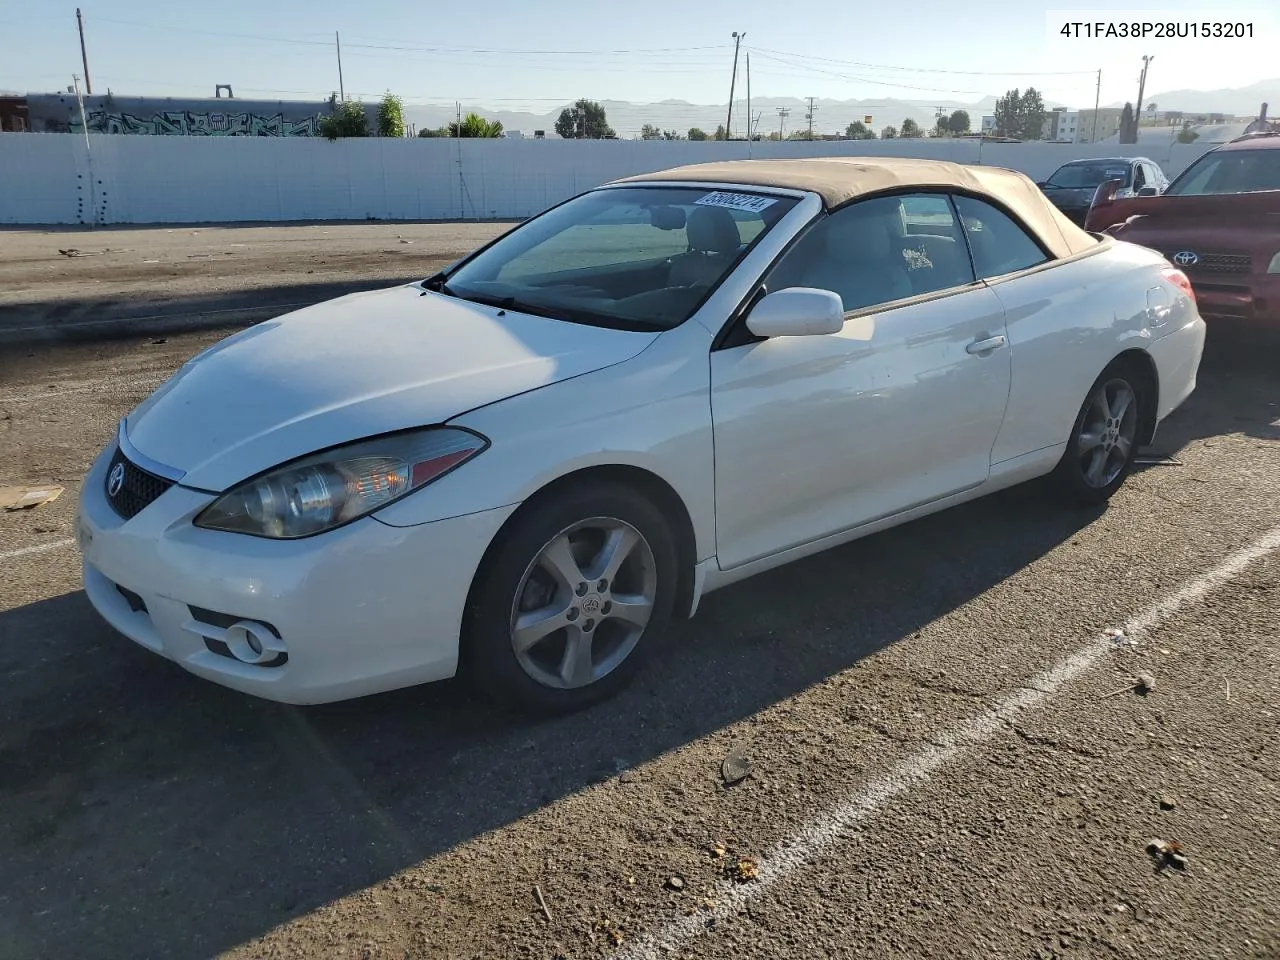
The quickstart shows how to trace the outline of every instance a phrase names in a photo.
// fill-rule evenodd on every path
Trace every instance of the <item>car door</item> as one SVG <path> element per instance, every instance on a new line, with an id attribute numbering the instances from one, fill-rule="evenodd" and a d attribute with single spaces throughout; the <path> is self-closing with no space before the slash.
<path id="1" fill-rule="evenodd" d="M 711 354 L 711 400 L 714 432 L 717 550 L 721 567 L 732 568 L 979 485 L 989 476 L 990 452 L 1003 418 L 1012 373 L 1000 300 L 975 278 L 953 206 L 943 193 L 862 200 L 819 219 L 764 277 L 764 290 L 814 286 L 839 293 L 847 311 L 842 330 L 829 335 L 759 339 L 739 327 Z"/>

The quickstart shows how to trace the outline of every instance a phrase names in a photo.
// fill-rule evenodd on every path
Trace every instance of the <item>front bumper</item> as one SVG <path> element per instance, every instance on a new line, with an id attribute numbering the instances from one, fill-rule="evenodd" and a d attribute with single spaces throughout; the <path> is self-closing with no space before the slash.
<path id="1" fill-rule="evenodd" d="M 1280 274 L 1242 277 L 1238 283 L 1222 283 L 1194 273 L 1189 274 L 1201 315 L 1211 319 L 1242 321 L 1280 327 Z"/>
<path id="2" fill-rule="evenodd" d="M 95 608 L 120 633 L 199 676 L 237 690 L 280 702 L 303 704 L 341 700 L 450 677 L 456 672 L 460 629 L 467 595 L 483 554 L 515 506 L 399 529 L 368 518 L 305 540 L 277 541 L 195 528 L 190 520 L 213 499 L 209 494 L 174 485 L 129 520 L 122 519 L 107 502 L 104 483 L 111 447 L 94 464 L 83 484 L 77 525 L 86 594 Z M 256 664 L 237 659 L 224 639 L 227 627 L 241 620 L 267 626 L 284 654 Z"/>

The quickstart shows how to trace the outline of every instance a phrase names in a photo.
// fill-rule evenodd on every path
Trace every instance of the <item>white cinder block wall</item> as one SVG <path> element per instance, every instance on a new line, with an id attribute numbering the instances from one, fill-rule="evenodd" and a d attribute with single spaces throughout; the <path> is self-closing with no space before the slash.
<path id="1" fill-rule="evenodd" d="M 918 140 L 756 143 L 734 142 L 392 139 L 228 138 L 104 135 L 44 134 L 1 134 L 0 139 L 0 224 L 158 223 L 394 219 L 405 220 L 522 218 L 610 179 L 699 161 L 832 155 L 913 156 L 1010 167 L 1039 180 L 1067 160 L 1093 156 L 1148 155 L 1172 178 L 1213 144 L 1130 145 L 994 144 L 963 140 Z"/>

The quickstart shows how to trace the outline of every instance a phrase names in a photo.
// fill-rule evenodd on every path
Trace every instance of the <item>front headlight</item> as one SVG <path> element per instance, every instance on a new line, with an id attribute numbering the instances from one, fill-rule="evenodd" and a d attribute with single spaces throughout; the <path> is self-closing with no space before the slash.
<path id="1" fill-rule="evenodd" d="M 1267 269 L 1267 274 L 1280 274 L 1280 252 L 1277 252 L 1271 260 Z"/>
<path id="2" fill-rule="evenodd" d="M 428 484 L 482 452 L 488 445 L 487 439 L 465 430 L 452 428 L 429 428 L 357 442 L 316 454 L 279 466 L 224 493 L 195 518 L 195 526 L 277 539 L 296 539 L 329 530 L 364 516 Z"/>

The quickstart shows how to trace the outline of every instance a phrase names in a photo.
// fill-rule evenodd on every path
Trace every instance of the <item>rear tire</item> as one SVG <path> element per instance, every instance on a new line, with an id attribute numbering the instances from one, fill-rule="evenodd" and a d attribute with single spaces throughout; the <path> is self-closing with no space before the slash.
<path id="1" fill-rule="evenodd" d="M 1147 411 L 1146 380 L 1136 372 L 1132 363 L 1118 359 L 1107 367 L 1091 387 L 1078 413 L 1065 451 L 1054 473 L 1054 479 L 1067 500 L 1082 506 L 1095 506 L 1105 503 L 1123 484 L 1131 470 L 1138 451 L 1140 430 Z"/>
<path id="2" fill-rule="evenodd" d="M 608 698 L 627 684 L 652 653 L 671 614 L 677 586 L 677 553 L 673 536 L 661 510 L 626 485 L 607 483 L 566 489 L 516 515 L 484 563 L 469 598 L 462 634 L 462 670 L 488 696 L 538 714 L 566 714 Z"/>

